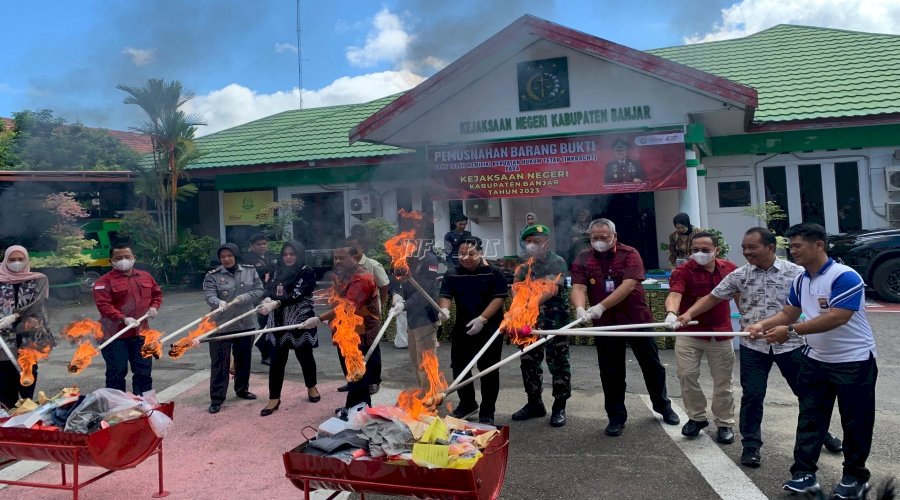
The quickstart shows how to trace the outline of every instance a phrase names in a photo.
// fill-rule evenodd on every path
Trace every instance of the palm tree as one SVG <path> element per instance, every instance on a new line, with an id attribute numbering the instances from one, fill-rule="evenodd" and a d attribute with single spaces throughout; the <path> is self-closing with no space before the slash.
<path id="1" fill-rule="evenodd" d="M 181 83 L 177 81 L 166 82 L 161 79 L 150 79 L 145 86 L 139 87 L 120 84 L 116 87 L 130 95 L 123 100 L 125 104 L 139 105 L 147 115 L 147 119 L 132 129 L 150 136 L 153 145 L 152 164 L 142 169 L 144 176 L 142 191 L 154 200 L 157 210 L 157 220 L 163 232 L 163 250 L 168 251 L 177 241 L 177 200 L 197 191 L 194 185 L 178 186 L 179 180 L 185 176 L 185 166 L 200 156 L 194 144 L 196 126 L 205 125 L 200 116 L 195 114 L 186 114 L 179 108 L 194 97 L 193 93 L 184 91 Z"/>

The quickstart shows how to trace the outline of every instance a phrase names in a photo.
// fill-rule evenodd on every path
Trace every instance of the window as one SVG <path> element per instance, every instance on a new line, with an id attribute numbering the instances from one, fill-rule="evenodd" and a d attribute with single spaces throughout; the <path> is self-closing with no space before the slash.
<path id="1" fill-rule="evenodd" d="M 751 205 L 751 190 L 749 181 L 733 181 L 731 182 L 718 182 L 718 190 L 719 208 L 725 208 L 746 207 Z"/>
<path id="2" fill-rule="evenodd" d="M 807 223 L 814 223 L 826 226 L 825 218 L 821 166 L 817 164 L 814 165 L 799 165 L 798 170 L 800 189 L 800 195 L 802 222 Z"/>
<path id="3" fill-rule="evenodd" d="M 834 168 L 839 232 L 844 232 L 862 229 L 859 182 L 858 167 L 856 162 L 843 162 L 834 164 Z"/>
<path id="4" fill-rule="evenodd" d="M 784 212 L 786 217 L 783 220 L 771 221 L 768 226 L 778 234 L 783 234 L 790 225 L 790 217 L 788 199 L 786 173 L 785 167 L 780 166 L 774 167 L 765 167 L 764 172 L 765 201 L 777 204 Z"/>

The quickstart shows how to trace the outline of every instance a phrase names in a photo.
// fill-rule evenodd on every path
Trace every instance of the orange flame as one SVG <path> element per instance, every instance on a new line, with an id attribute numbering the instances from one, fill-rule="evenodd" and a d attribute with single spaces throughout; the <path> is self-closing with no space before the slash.
<path id="1" fill-rule="evenodd" d="M 403 409 L 411 418 L 418 419 L 423 415 L 437 415 L 436 408 L 430 408 L 426 403 L 431 402 L 449 386 L 444 375 L 440 370 L 438 360 L 434 350 L 423 351 L 420 367 L 426 375 L 429 387 L 427 391 L 418 388 L 402 391 L 398 397 L 397 406 Z"/>
<path id="2" fill-rule="evenodd" d="M 22 370 L 20 377 L 20 384 L 26 387 L 31 386 L 34 382 L 33 367 L 41 360 L 48 358 L 51 348 L 49 345 L 39 349 L 34 346 L 21 347 L 18 351 L 18 363 Z"/>
<path id="3" fill-rule="evenodd" d="M 364 357 L 359 347 L 360 337 L 356 331 L 357 327 L 363 324 L 363 318 L 355 313 L 356 308 L 352 302 L 334 294 L 328 299 L 334 306 L 335 318 L 331 323 L 333 331 L 332 340 L 338 347 L 345 360 L 347 371 L 346 379 L 351 382 L 358 381 L 362 378 L 366 370 Z"/>
<path id="4" fill-rule="evenodd" d="M 161 332 L 153 329 L 149 329 L 139 332 L 140 336 L 144 338 L 144 342 L 140 352 L 142 357 L 147 358 L 153 357 L 156 359 L 160 359 L 162 352 L 162 346 L 159 340 L 161 336 Z"/>
<path id="5" fill-rule="evenodd" d="M 194 347 L 194 339 L 199 337 L 214 329 L 217 325 L 210 317 L 206 317 L 197 327 L 188 334 L 188 336 L 180 339 L 174 343 L 168 353 L 172 359 L 177 359 L 184 355 L 186 351 Z"/>
<path id="6" fill-rule="evenodd" d="M 392 257 L 392 265 L 395 275 L 400 276 L 406 276 L 409 272 L 409 266 L 406 259 L 416 252 L 417 245 L 415 239 L 415 230 L 401 232 L 401 233 L 387 240 L 384 245 L 386 252 Z"/>
<path id="7" fill-rule="evenodd" d="M 560 274 L 553 278 L 545 278 L 533 279 L 531 271 L 534 259 L 530 259 L 517 268 L 516 272 L 517 276 L 525 265 L 525 280 L 513 283 L 512 288 L 514 296 L 509 309 L 505 314 L 501 327 L 509 337 L 511 342 L 520 346 L 526 346 L 536 341 L 537 337 L 530 333 L 537 320 L 540 310 L 540 299 L 544 294 L 556 292 Z"/>
<path id="8" fill-rule="evenodd" d="M 421 221 L 424 215 L 422 212 L 414 211 L 407 211 L 401 208 L 398 212 L 398 215 L 403 219 L 409 219 L 417 221 Z"/>
<path id="9" fill-rule="evenodd" d="M 91 364 L 93 357 L 97 355 L 100 352 L 93 346 L 89 340 L 82 340 L 79 344 L 68 367 L 68 372 L 71 374 L 80 374 L 85 368 Z"/>
<path id="10" fill-rule="evenodd" d="M 62 330 L 61 335 L 65 338 L 73 342 L 82 338 L 92 335 L 98 342 L 102 340 L 103 336 L 102 328 L 99 322 L 89 318 L 85 318 L 71 323 Z"/>

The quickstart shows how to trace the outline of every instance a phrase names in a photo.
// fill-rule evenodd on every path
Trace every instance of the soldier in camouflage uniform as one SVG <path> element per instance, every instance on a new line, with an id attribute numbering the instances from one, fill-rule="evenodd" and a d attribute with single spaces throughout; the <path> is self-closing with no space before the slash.
<path id="1" fill-rule="evenodd" d="M 542 372 L 541 364 L 546 353 L 547 365 L 552 377 L 554 402 L 550 422 L 553 427 L 563 427 L 566 422 L 565 407 L 566 401 L 571 395 L 571 373 L 569 359 L 568 336 L 557 336 L 542 346 L 536 348 L 520 357 L 523 382 L 528 399 L 526 405 L 512 415 L 513 420 L 519 421 L 546 416 L 546 411 L 542 398 Z M 534 259 L 532 266 L 521 266 L 515 277 L 516 282 L 523 281 L 529 272 L 532 279 L 551 277 L 559 279 L 556 293 L 542 302 L 536 327 L 540 329 L 557 329 L 569 323 L 568 294 L 563 282 L 563 276 L 568 269 L 564 259 L 550 250 L 550 229 L 546 225 L 537 224 L 526 227 L 520 235 L 525 244 L 526 253 Z"/>

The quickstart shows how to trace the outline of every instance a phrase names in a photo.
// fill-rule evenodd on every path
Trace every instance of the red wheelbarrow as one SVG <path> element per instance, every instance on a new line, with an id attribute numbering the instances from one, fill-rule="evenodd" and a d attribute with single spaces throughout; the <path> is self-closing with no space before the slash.
<path id="1" fill-rule="evenodd" d="M 308 440 L 283 455 L 287 476 L 297 488 L 304 490 L 304 498 L 308 500 L 312 490 L 319 489 L 357 492 L 363 500 L 366 493 L 405 496 L 428 499 L 482 500 L 498 498 L 504 481 L 507 463 L 509 444 L 509 426 L 502 426 L 499 434 L 492 439 L 484 451 L 483 456 L 471 470 L 444 469 L 430 469 L 413 465 L 394 465 L 375 460 L 355 460 L 347 464 L 335 458 L 317 456 L 304 453 Z M 328 498 L 335 498 L 337 492 Z"/>
<path id="2" fill-rule="evenodd" d="M 6 480 L 0 480 L 0 484 L 24 486 L 72 491 L 74 500 L 78 499 L 80 489 L 116 471 L 133 468 L 153 454 L 157 455 L 159 491 L 152 497 L 157 498 L 169 495 L 163 488 L 163 467 L 162 440 L 153 433 L 147 417 L 143 416 L 89 434 L 55 431 L 14 428 L 0 428 L 0 467 L 19 460 L 32 460 L 45 461 L 61 464 L 62 484 L 53 484 Z M 105 468 L 105 473 L 79 483 L 79 466 L 91 466 Z M 172 418 L 174 403 L 170 402 L 158 406 L 155 411 L 161 411 Z M 71 483 L 67 482 L 66 464 L 72 464 L 73 478 Z"/>

